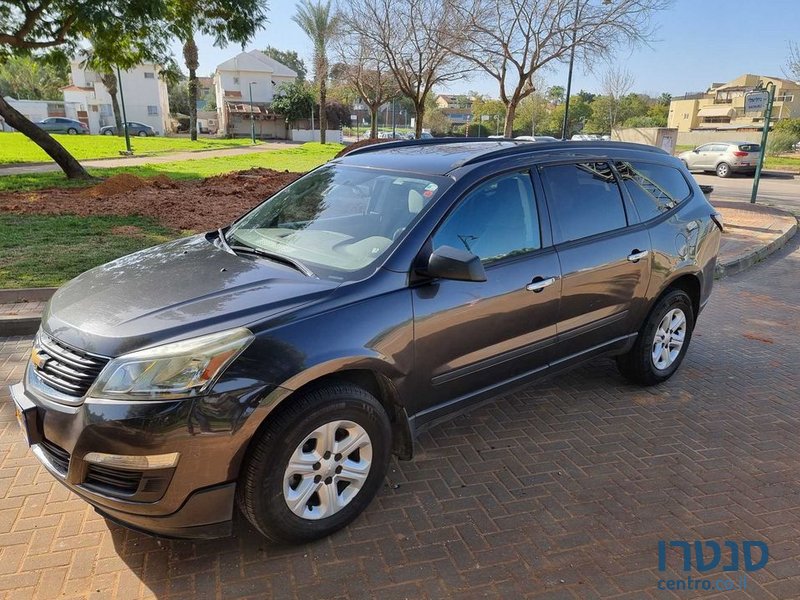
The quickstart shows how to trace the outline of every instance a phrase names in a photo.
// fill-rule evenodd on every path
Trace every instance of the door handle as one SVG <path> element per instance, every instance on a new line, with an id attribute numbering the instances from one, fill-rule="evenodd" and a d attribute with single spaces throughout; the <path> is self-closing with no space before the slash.
<path id="1" fill-rule="evenodd" d="M 541 292 L 545 288 L 551 285 L 556 281 L 557 277 L 551 277 L 544 279 L 539 279 L 530 283 L 526 287 L 526 291 L 531 291 L 535 293 Z"/>
<path id="2" fill-rule="evenodd" d="M 642 251 L 635 250 L 626 258 L 630 262 L 635 263 L 644 258 L 648 256 L 649 252 L 648 250 Z"/>

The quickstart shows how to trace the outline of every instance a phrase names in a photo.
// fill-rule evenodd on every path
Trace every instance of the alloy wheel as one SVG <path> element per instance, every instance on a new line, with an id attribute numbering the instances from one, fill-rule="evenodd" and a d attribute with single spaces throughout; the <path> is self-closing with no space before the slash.
<path id="1" fill-rule="evenodd" d="M 652 360 L 656 369 L 664 370 L 670 367 L 678 357 L 683 346 L 687 330 L 687 320 L 683 310 L 676 308 L 667 312 L 659 324 L 654 336 L 652 347 Z"/>
<path id="2" fill-rule="evenodd" d="M 353 421 L 337 420 L 322 425 L 309 434 L 297 447 L 291 456 L 284 474 L 283 493 L 287 505 L 294 514 L 305 519 L 316 520 L 332 516 L 341 510 L 358 494 L 368 477 L 372 461 L 372 443 L 365 429 Z"/>

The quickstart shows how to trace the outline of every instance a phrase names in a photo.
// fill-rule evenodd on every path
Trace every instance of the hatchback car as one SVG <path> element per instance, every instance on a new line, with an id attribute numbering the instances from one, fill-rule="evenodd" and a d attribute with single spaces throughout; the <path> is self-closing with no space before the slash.
<path id="1" fill-rule="evenodd" d="M 155 130 L 150 126 L 139 122 L 129 122 L 127 123 L 129 135 L 139 136 L 143 137 L 150 136 L 155 136 L 156 134 Z M 117 135 L 117 130 L 116 125 L 109 126 L 105 126 L 100 129 L 100 133 L 104 135 Z"/>
<path id="2" fill-rule="evenodd" d="M 690 171 L 714 171 L 720 177 L 729 177 L 734 173 L 754 173 L 759 159 L 761 148 L 759 144 L 747 142 L 714 142 L 699 146 L 693 150 L 681 153 L 678 157 Z"/>
<path id="3" fill-rule="evenodd" d="M 46 131 L 52 133 L 64 133 L 72 135 L 81 134 L 87 134 L 90 132 L 88 126 L 77 120 L 61 117 L 49 117 L 35 123 L 37 126 Z"/>
<path id="4" fill-rule="evenodd" d="M 227 227 L 137 252 L 86 272 L 58 290 L 47 307 L 22 381 L 11 388 L 18 417 L 35 455 L 54 477 L 115 522 L 165 536 L 203 537 L 229 534 L 235 506 L 269 539 L 297 542 L 325 536 L 355 519 L 382 485 L 391 453 L 410 460 L 416 433 L 495 396 L 601 355 L 614 355 L 624 377 L 647 386 L 670 378 L 685 357 L 697 318 L 710 296 L 722 225 L 718 215 L 678 160 L 655 148 L 625 143 L 585 142 L 532 143 L 452 139 L 392 142 L 359 148 L 306 174 Z"/>

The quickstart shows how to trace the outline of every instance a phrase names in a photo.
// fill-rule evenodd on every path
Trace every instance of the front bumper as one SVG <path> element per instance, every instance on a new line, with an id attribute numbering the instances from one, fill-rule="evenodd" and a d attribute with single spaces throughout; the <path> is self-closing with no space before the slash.
<path id="1" fill-rule="evenodd" d="M 56 479 L 93 506 L 99 513 L 120 524 L 149 533 L 170 537 L 218 537 L 230 534 L 235 494 L 235 482 L 247 443 L 256 426 L 254 415 L 263 390 L 237 389 L 200 398 L 159 402 L 122 402 L 88 398 L 78 406 L 67 406 L 53 401 L 37 390 L 37 378 L 28 367 L 24 382 L 11 386 L 11 395 L 23 433 L 35 456 Z M 97 453 L 127 457 L 159 456 L 175 452 L 180 456 L 173 468 L 120 469 L 92 462 Z"/>

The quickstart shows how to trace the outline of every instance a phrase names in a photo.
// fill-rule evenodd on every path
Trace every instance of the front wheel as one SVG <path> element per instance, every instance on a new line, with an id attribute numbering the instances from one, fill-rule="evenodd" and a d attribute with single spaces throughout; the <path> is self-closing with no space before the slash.
<path id="1" fill-rule="evenodd" d="M 729 163 L 721 162 L 723 163 L 718 164 L 716 168 L 716 173 L 718 177 L 725 178 L 730 177 L 732 173 Z"/>
<path id="2" fill-rule="evenodd" d="M 103 134 L 109 136 L 114 135 L 114 133 L 113 131 L 109 129 L 104 131 Z"/>
<path id="3" fill-rule="evenodd" d="M 70 135 L 75 135 L 78 133 L 76 129 L 74 128 L 69 128 L 66 132 Z"/>
<path id="4" fill-rule="evenodd" d="M 147 135 L 148 135 L 146 131 L 143 130 L 136 134 L 140 137 L 147 137 Z"/>
<path id="5" fill-rule="evenodd" d="M 377 399 L 361 388 L 348 384 L 328 384 L 289 400 L 289 404 L 270 420 L 256 441 L 242 470 L 237 488 L 238 505 L 245 516 L 264 536 L 273 541 L 300 543 L 326 536 L 352 522 L 368 505 L 378 490 L 385 476 L 391 449 L 391 427 L 385 411 Z"/>
<path id="6" fill-rule="evenodd" d="M 684 358 L 690 342 L 694 325 L 694 314 L 691 300 L 683 290 L 676 289 L 669 292 L 656 304 L 639 332 L 637 339 L 632 349 L 627 353 L 617 357 L 617 366 L 623 376 L 636 383 L 648 386 L 658 384 L 670 378 L 678 368 Z"/>

